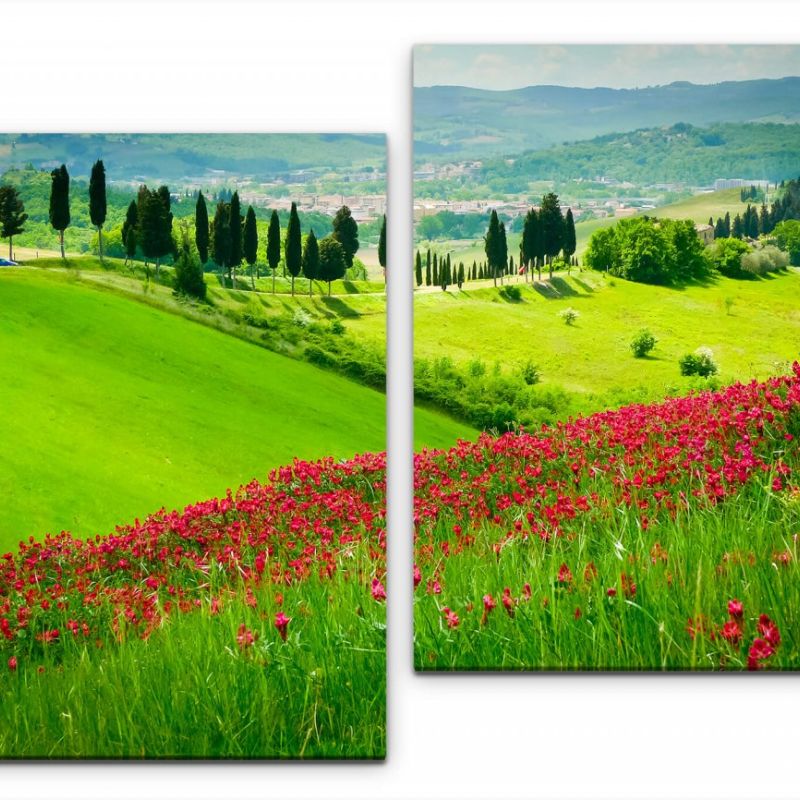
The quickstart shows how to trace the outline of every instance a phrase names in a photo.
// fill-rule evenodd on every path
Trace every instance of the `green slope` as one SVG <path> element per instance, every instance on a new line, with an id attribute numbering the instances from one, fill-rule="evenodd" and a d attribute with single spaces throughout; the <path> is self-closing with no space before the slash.
<path id="1" fill-rule="evenodd" d="M 498 361 L 506 371 L 531 358 L 541 368 L 543 384 L 560 386 L 578 395 L 585 410 L 600 409 L 613 402 L 613 397 L 641 392 L 643 398 L 658 398 L 671 391 L 686 391 L 689 383 L 679 375 L 678 358 L 702 345 L 712 349 L 719 364 L 721 380 L 764 378 L 800 356 L 800 270 L 792 268 L 785 273 L 756 280 L 717 279 L 707 286 L 691 286 L 681 289 L 650 286 L 608 278 L 588 270 L 555 279 L 553 285 L 517 283 L 523 298 L 517 303 L 504 302 L 494 288 L 416 294 L 414 300 L 415 357 L 432 358 L 448 356 L 461 365 L 479 357 L 490 366 Z M 628 345 L 635 334 L 647 326 L 660 341 L 648 359 L 633 359 Z M 566 326 L 558 314 L 570 305 L 581 314 L 573 326 Z M 734 301 L 730 313 L 726 313 L 726 297 Z"/>
<path id="2" fill-rule="evenodd" d="M 281 356 L 219 332 L 109 292 L 92 289 L 61 274 L 3 269 L 0 273 L 0 405 L 4 438 L 0 450 L 0 492 L 5 500 L 0 517 L 0 546 L 9 547 L 21 537 L 67 528 L 80 535 L 104 531 L 164 506 L 177 506 L 208 497 L 256 477 L 265 479 L 269 469 L 294 458 L 339 457 L 385 448 L 385 396 L 333 374 Z M 417 422 L 421 436 L 443 445 L 450 441 L 463 429 L 438 416 L 421 412 Z"/>

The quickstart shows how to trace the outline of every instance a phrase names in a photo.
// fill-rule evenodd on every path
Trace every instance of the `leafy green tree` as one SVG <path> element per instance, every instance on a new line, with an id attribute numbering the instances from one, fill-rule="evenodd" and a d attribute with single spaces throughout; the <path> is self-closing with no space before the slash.
<path id="1" fill-rule="evenodd" d="M 63 163 L 59 168 L 54 169 L 51 173 L 51 187 L 49 209 L 49 220 L 51 225 L 59 234 L 61 256 L 65 261 L 64 232 L 71 222 L 70 212 L 69 191 L 70 179 L 66 167 Z"/>
<path id="2" fill-rule="evenodd" d="M 101 263 L 103 263 L 103 239 L 102 230 L 106 220 L 107 212 L 106 183 L 104 164 L 102 160 L 97 160 L 91 170 L 89 186 L 89 206 L 91 223 L 97 228 L 98 234 L 99 256 Z"/>
<path id="3" fill-rule="evenodd" d="M 177 246 L 177 254 L 175 264 L 175 290 L 177 294 L 193 297 L 203 300 L 206 296 L 206 286 L 203 272 L 203 268 L 197 253 L 193 250 L 189 234 L 188 225 L 184 220 L 180 227 L 180 236 Z"/>
<path id="4" fill-rule="evenodd" d="M 319 244 L 312 228 L 307 236 L 302 256 L 302 267 L 303 275 L 308 279 L 309 285 L 309 296 L 312 296 L 313 286 L 313 281 L 319 276 L 320 268 L 320 261 Z"/>
<path id="5" fill-rule="evenodd" d="M 172 232 L 173 215 L 171 211 L 171 198 L 169 188 L 165 185 L 161 185 L 156 193 L 157 205 L 158 239 L 158 250 L 156 256 L 156 279 L 158 281 L 161 259 L 169 255 L 174 254 L 176 250 Z"/>
<path id="6" fill-rule="evenodd" d="M 358 227 L 356 222 L 353 218 L 350 209 L 346 206 L 342 206 L 337 212 L 333 220 L 333 237 L 341 244 L 345 254 L 346 263 L 348 268 L 352 267 L 354 254 L 359 250 Z"/>
<path id="7" fill-rule="evenodd" d="M 299 275 L 302 267 L 302 237 L 299 217 L 297 211 L 296 205 L 293 201 L 291 207 L 289 221 L 287 227 L 287 233 L 285 247 L 285 265 L 291 276 L 291 292 L 294 296 L 294 283 L 295 277 Z"/>
<path id="8" fill-rule="evenodd" d="M 382 220 L 379 237 L 378 248 L 378 256 L 380 265 L 385 271 L 386 265 L 386 216 L 384 213 Z"/>
<path id="9" fill-rule="evenodd" d="M 415 264 L 415 275 L 416 283 L 418 287 L 422 285 L 423 280 L 422 265 L 422 261 L 420 253 L 418 249 L 416 253 Z"/>
<path id="10" fill-rule="evenodd" d="M 709 249 L 709 255 L 711 263 L 719 272 L 730 277 L 735 277 L 741 274 L 741 257 L 752 250 L 746 243 L 739 239 L 732 237 L 728 238 L 724 237 L 716 240 Z"/>
<path id="11" fill-rule="evenodd" d="M 208 262 L 209 256 L 209 223 L 207 206 L 202 191 L 200 191 L 197 198 L 195 210 L 195 242 L 200 260 L 203 267 Z"/>
<path id="12" fill-rule="evenodd" d="M 275 292 L 275 279 L 281 256 L 281 235 L 279 218 L 277 212 L 273 209 L 270 219 L 267 236 L 267 261 L 271 270 L 273 279 L 273 295 Z"/>
<path id="13" fill-rule="evenodd" d="M 248 265 L 252 283 L 253 276 L 258 277 L 257 259 L 258 253 L 258 237 L 256 216 L 253 207 L 249 206 L 246 214 L 242 239 L 243 243 L 243 255 L 245 260 Z M 252 284 L 255 289 L 255 283 Z"/>
<path id="14" fill-rule="evenodd" d="M 24 232 L 24 225 L 28 218 L 21 196 L 15 187 L 3 184 L 0 188 L 0 238 L 8 238 L 9 242 L 8 259 L 13 262 L 13 237 Z"/>
<path id="15" fill-rule="evenodd" d="M 778 247 L 789 255 L 789 260 L 792 265 L 796 266 L 800 266 L 800 221 L 791 219 L 792 220 L 785 220 L 777 224 L 772 232 Z"/>
<path id="16" fill-rule="evenodd" d="M 332 236 L 327 236 L 319 242 L 319 278 L 328 283 L 328 297 L 331 293 L 331 282 L 344 277 L 347 267 L 344 249 L 339 241 Z"/>
<path id="17" fill-rule="evenodd" d="M 212 256 L 215 263 L 224 274 L 230 275 L 231 240 L 230 221 L 230 208 L 224 201 L 220 201 L 217 205 L 215 214 L 211 229 Z"/>
<path id="18" fill-rule="evenodd" d="M 692 279 L 702 278 L 708 273 L 710 265 L 705 245 L 698 235 L 694 222 L 690 220 L 662 220 L 660 224 L 662 232 L 667 242 L 667 248 L 664 253 L 665 257 L 662 265 L 663 277 L 666 282 L 685 282 Z"/>

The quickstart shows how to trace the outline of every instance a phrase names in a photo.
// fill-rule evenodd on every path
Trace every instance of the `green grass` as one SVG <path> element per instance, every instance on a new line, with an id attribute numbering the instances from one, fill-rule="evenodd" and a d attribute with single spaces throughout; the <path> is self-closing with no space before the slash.
<path id="1" fill-rule="evenodd" d="M 678 358 L 702 345 L 712 348 L 723 380 L 762 378 L 776 372 L 776 366 L 794 360 L 800 350 L 800 271 L 792 269 L 772 277 L 756 280 L 717 279 L 705 286 L 691 286 L 681 289 L 647 286 L 586 271 L 555 279 L 553 286 L 518 283 L 523 298 L 517 303 L 504 301 L 493 287 L 417 294 L 414 301 L 415 357 L 434 358 L 446 355 L 462 366 L 479 357 L 490 366 L 498 361 L 507 373 L 530 358 L 542 369 L 542 384 L 561 387 L 576 395 L 579 411 L 598 410 L 628 399 L 650 400 L 685 391 L 690 385 L 679 373 Z M 648 359 L 634 359 L 628 346 L 635 333 L 646 326 L 659 340 Z M 570 306 L 578 310 L 580 317 L 570 327 L 559 318 L 559 313 Z M 725 298 L 734 300 L 730 313 L 726 313 Z"/>
<path id="2" fill-rule="evenodd" d="M 748 202 L 740 202 L 740 188 L 733 188 L 697 195 L 677 203 L 664 206 L 651 213 L 657 216 L 672 219 L 691 219 L 695 222 L 707 224 L 710 218 L 716 220 L 725 216 L 726 212 L 730 214 L 731 220 L 737 215 L 745 212 Z M 750 204 L 758 206 L 759 202 L 750 200 Z"/>
<path id="3" fill-rule="evenodd" d="M 285 643 L 272 625 L 277 605 L 271 586 L 255 590 L 256 608 L 246 605 L 242 591 L 232 597 L 224 593 L 221 612 L 212 616 L 208 607 L 185 615 L 175 614 L 146 640 L 133 637 L 118 643 L 110 629 L 101 646 L 65 635 L 39 671 L 39 658 L 29 664 L 23 656 L 15 673 L 3 666 L 0 676 L 0 758 L 384 758 L 386 749 L 385 646 L 385 605 L 373 601 L 365 584 L 341 573 L 332 582 L 312 578 L 295 587 L 283 588 L 284 606 L 292 617 Z M 242 622 L 258 636 L 253 646 L 242 650 L 237 643 L 237 631 Z"/>
<path id="4" fill-rule="evenodd" d="M 65 529 L 81 535 L 110 531 L 114 526 L 166 506 L 176 508 L 258 477 L 294 458 L 339 457 L 385 448 L 385 396 L 327 371 L 281 356 L 183 317 L 194 310 L 174 300 L 166 287 L 145 295 L 138 283 L 115 273 L 4 269 L 0 273 L 0 351 L 9 355 L 0 362 L 0 405 L 3 409 L 4 446 L 0 454 L 0 491 L 7 500 L 0 521 L 0 547 L 12 547 L 20 538 Z M 416 415 L 418 442 L 447 445 L 466 429 L 443 417 L 420 409 Z M 375 315 L 376 330 L 382 326 L 380 299 L 365 297 Z M 324 300 L 261 299 L 268 303 L 289 302 L 326 305 Z"/>
<path id="5" fill-rule="evenodd" d="M 475 531 L 476 543 L 456 556 L 441 559 L 439 577 L 446 591 L 439 595 L 426 593 L 424 583 L 415 592 L 415 666 L 421 670 L 504 670 L 527 669 L 558 670 L 691 670 L 743 669 L 759 615 L 765 613 L 777 623 L 783 641 L 770 662 L 770 669 L 797 669 L 800 664 L 800 640 L 797 615 L 800 608 L 800 568 L 793 536 L 800 521 L 800 507 L 757 486 L 717 508 L 693 508 L 644 532 L 637 511 L 618 511 L 616 520 L 588 520 L 579 533 L 544 545 L 536 536 L 527 541 L 513 539 L 496 557 L 491 548 L 499 532 L 488 523 Z M 722 639 L 687 634 L 687 619 L 705 617 L 708 625 L 721 626 L 727 619 L 727 602 L 737 597 L 745 607 L 745 635 L 741 649 L 732 647 Z M 446 605 L 460 612 L 460 627 L 451 630 L 445 625 L 441 608 Z M 517 601 L 513 618 L 506 613 L 499 599 L 507 586 Z M 498 604 L 482 626 L 482 597 L 488 592 Z M 573 572 L 573 583 L 561 586 L 556 579 L 564 562 Z M 451 538 L 451 526 L 443 522 L 432 534 L 437 541 Z M 633 597 L 621 590 L 623 572 L 637 584 Z M 789 564 L 776 563 L 775 553 L 791 552 Z M 596 577 L 583 576 L 588 562 L 595 564 Z M 531 600 L 524 600 L 523 585 L 531 585 Z M 614 598 L 606 594 L 611 586 L 619 590 Z"/>

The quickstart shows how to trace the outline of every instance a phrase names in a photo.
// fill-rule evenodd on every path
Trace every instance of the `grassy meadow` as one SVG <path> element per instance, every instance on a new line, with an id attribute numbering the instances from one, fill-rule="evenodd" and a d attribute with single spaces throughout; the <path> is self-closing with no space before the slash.
<path id="1" fill-rule="evenodd" d="M 228 310 L 257 305 L 266 317 L 301 308 L 313 318 L 344 320 L 361 315 L 373 317 L 376 332 L 385 325 L 385 297 L 371 294 L 312 299 L 211 288 L 212 308 L 178 302 L 167 287 L 153 286 L 145 294 L 141 281 L 116 271 L 92 269 L 94 261 L 76 258 L 68 268 L 4 269 L 0 273 L 0 297 L 5 310 L 0 321 L 0 350 L 11 355 L 0 364 L 6 447 L 0 457 L 0 486 L 8 500 L 0 525 L 0 544 L 9 548 L 21 538 L 66 529 L 76 534 L 102 533 L 163 506 L 177 507 L 258 477 L 294 458 L 341 457 L 385 448 L 385 394 L 297 359 L 278 353 L 254 345 Z M 446 444 L 465 429 L 439 414 L 419 410 L 416 421 L 420 442 Z"/>
<path id="2" fill-rule="evenodd" d="M 575 397 L 570 411 L 594 411 L 625 400 L 651 400 L 687 390 L 692 384 L 678 372 L 678 358 L 702 346 L 711 347 L 720 366 L 720 381 L 766 377 L 792 361 L 800 351 L 800 270 L 792 268 L 778 275 L 750 280 L 717 277 L 706 284 L 672 288 L 648 286 L 585 270 L 557 277 L 551 282 L 529 284 L 515 278 L 511 282 L 521 290 L 520 301 L 505 301 L 496 289 L 488 287 L 417 294 L 414 301 L 415 357 L 433 359 L 445 356 L 462 365 L 479 358 L 490 366 L 498 362 L 507 373 L 530 358 L 541 369 L 541 386 L 559 386 Z M 634 334 L 647 327 L 659 341 L 647 359 L 634 359 L 629 346 Z M 566 325 L 558 313 L 571 306 L 581 315 L 572 325 Z"/>

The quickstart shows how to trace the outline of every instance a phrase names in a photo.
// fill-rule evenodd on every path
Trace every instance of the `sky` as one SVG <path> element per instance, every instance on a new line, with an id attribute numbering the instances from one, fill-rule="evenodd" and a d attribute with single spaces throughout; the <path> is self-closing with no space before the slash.
<path id="1" fill-rule="evenodd" d="M 544 84 L 580 87 L 632 88 L 666 84 L 676 81 L 710 84 L 728 80 L 743 80 L 759 78 L 776 78 L 800 75 L 800 46 L 793 45 L 417 45 L 414 50 L 414 86 L 456 85 L 493 90 L 505 90 Z"/>

